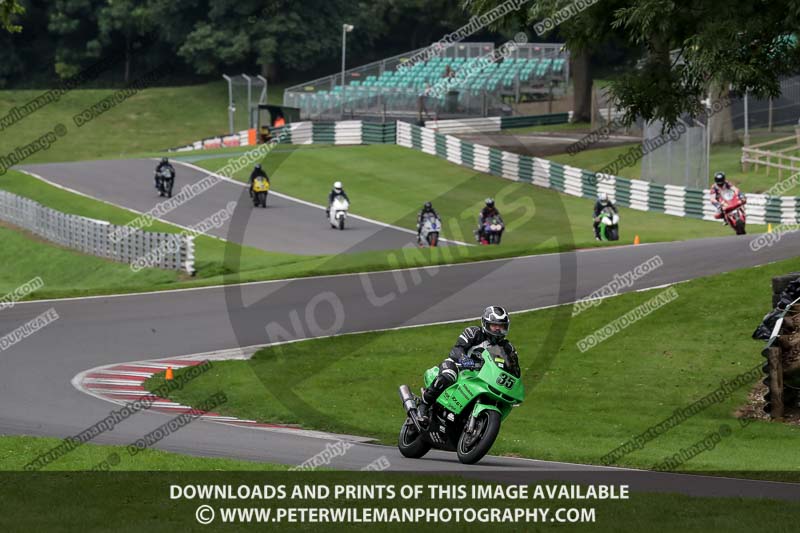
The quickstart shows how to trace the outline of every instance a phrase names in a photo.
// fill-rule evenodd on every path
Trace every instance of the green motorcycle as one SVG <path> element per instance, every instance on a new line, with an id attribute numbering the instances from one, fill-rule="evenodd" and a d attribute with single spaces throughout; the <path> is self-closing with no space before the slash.
<path id="1" fill-rule="evenodd" d="M 417 408 L 421 399 L 412 394 L 406 384 L 398 388 L 407 417 L 400 431 L 398 447 L 403 456 L 410 458 L 422 458 L 431 448 L 456 452 L 461 463 L 475 464 L 488 453 L 498 435 L 501 423 L 516 405 L 521 404 L 524 398 L 524 387 L 521 379 L 504 370 L 505 359 L 499 347 L 491 346 L 487 348 L 478 348 L 481 352 L 482 364 L 473 369 L 461 368 L 456 383 L 444 390 L 430 410 L 427 423 L 420 421 Z M 428 388 L 438 375 L 439 368 L 434 367 L 424 372 L 424 385 Z"/>

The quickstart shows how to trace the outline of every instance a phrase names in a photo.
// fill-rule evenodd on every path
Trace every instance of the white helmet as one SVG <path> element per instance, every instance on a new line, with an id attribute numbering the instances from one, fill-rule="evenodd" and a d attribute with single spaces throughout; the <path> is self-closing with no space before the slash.
<path id="1" fill-rule="evenodd" d="M 598 201 L 600 201 L 602 203 L 607 203 L 609 199 L 608 194 L 605 192 L 601 192 L 599 193 L 598 194 Z"/>
<path id="2" fill-rule="evenodd" d="M 338 181 L 336 181 L 333 185 L 334 190 L 337 192 L 341 192 L 342 188 L 342 182 Z"/>

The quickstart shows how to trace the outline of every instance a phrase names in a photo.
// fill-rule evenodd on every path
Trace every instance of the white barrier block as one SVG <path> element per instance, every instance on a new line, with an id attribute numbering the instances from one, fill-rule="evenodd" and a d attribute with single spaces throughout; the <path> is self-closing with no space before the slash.
<path id="1" fill-rule="evenodd" d="M 435 133 L 433 130 L 426 128 L 421 128 L 421 133 L 422 151 L 431 155 L 436 155 L 435 138 Z"/>
<path id="2" fill-rule="evenodd" d="M 489 172 L 489 147 L 482 145 L 473 145 L 473 158 L 474 162 L 473 165 L 474 169 L 483 172 Z"/>
<path id="3" fill-rule="evenodd" d="M 535 185 L 547 188 L 551 188 L 550 179 L 550 161 L 545 159 L 533 158 L 533 170 L 532 183 Z"/>
<path id="4" fill-rule="evenodd" d="M 564 192 L 573 196 L 582 197 L 582 182 L 581 175 L 582 177 L 581 169 L 565 165 L 564 168 Z"/>
<path id="5" fill-rule="evenodd" d="M 631 180 L 631 203 L 630 207 L 634 209 L 646 211 L 648 210 L 648 203 L 650 183 L 639 180 Z"/>
<path id="6" fill-rule="evenodd" d="M 502 151 L 502 176 L 507 179 L 519 181 L 519 165 L 520 155 L 514 153 Z"/>
<path id="7" fill-rule="evenodd" d="M 453 163 L 461 165 L 462 161 L 461 156 L 462 144 L 461 140 L 456 137 L 447 134 L 446 138 L 447 160 Z"/>

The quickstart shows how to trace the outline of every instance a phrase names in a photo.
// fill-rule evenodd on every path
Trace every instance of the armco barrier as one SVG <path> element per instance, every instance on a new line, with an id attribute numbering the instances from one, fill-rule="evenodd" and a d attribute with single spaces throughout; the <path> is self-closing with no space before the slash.
<path id="1" fill-rule="evenodd" d="M 232 135 L 222 135 L 211 137 L 197 141 L 189 145 L 169 149 L 169 151 L 181 152 L 208 149 L 213 149 L 227 147 L 248 146 L 254 144 L 255 136 L 255 130 L 244 130 Z"/>
<path id="2" fill-rule="evenodd" d="M 351 120 L 336 122 L 327 122 L 321 121 L 292 123 L 286 126 L 290 131 L 289 137 L 283 142 L 286 144 L 304 144 L 319 143 L 347 145 L 354 144 L 395 143 L 396 122 L 382 123 Z M 441 133 L 467 133 L 500 131 L 502 129 L 564 123 L 569 120 L 570 113 L 555 113 L 542 115 L 503 117 L 492 117 L 468 119 L 433 121 L 425 122 L 426 126 Z M 220 135 L 201 140 L 185 146 L 171 149 L 170 151 L 187 151 L 235 146 L 248 146 L 255 137 L 255 130 L 243 130 L 234 135 Z M 272 133 L 276 138 L 283 128 L 277 128 Z"/>
<path id="3" fill-rule="evenodd" d="M 142 258 L 149 257 L 154 259 L 148 266 L 194 273 L 194 242 L 191 236 L 133 230 L 102 221 L 60 212 L 42 205 L 32 200 L 4 191 L 0 191 L 0 220 L 4 221 L 27 230 L 49 241 L 89 254 L 132 265 Z M 111 234 L 120 236 L 115 240 L 111 238 Z"/>
<path id="4" fill-rule="evenodd" d="M 439 120 L 425 121 L 425 127 L 444 134 L 494 132 L 504 129 L 525 127 L 542 125 L 559 124 L 568 122 L 570 114 L 565 112 L 541 115 L 498 117 L 487 117 L 467 119 Z"/>

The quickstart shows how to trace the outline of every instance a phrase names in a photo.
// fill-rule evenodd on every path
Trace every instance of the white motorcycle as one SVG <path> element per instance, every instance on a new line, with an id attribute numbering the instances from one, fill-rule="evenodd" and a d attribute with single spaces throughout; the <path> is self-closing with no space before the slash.
<path id="1" fill-rule="evenodd" d="M 430 247 L 434 247 L 438 246 L 439 237 L 441 229 L 441 223 L 440 219 L 430 214 L 423 218 L 419 239 L 419 245 L 422 246 L 428 245 Z"/>
<path id="2" fill-rule="evenodd" d="M 349 202 L 341 196 L 336 196 L 331 204 L 329 212 L 329 221 L 332 228 L 337 228 L 340 230 L 344 230 L 345 222 L 349 208 Z"/>

